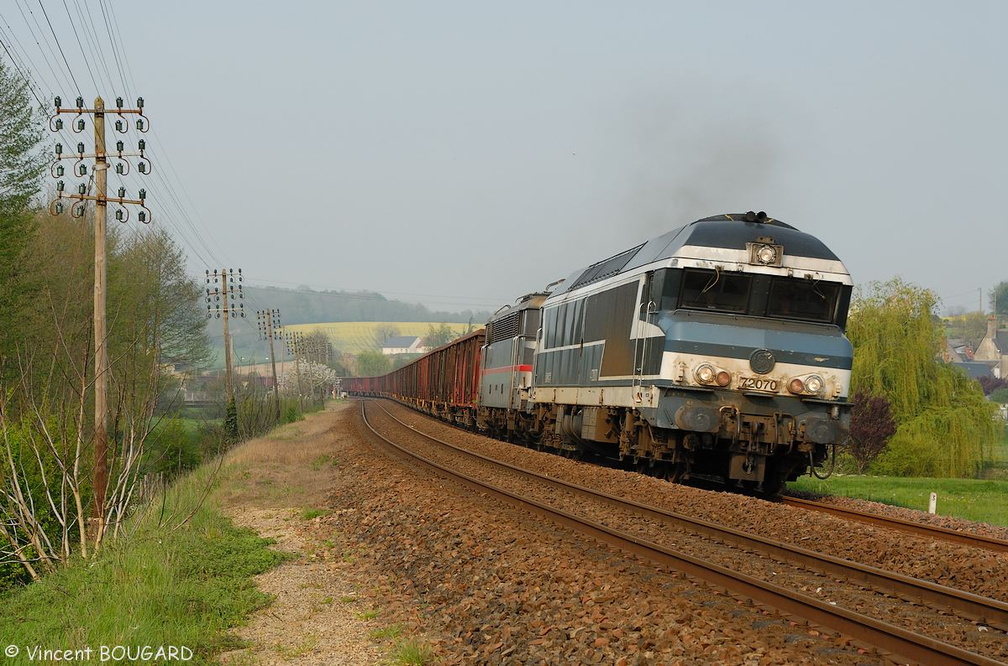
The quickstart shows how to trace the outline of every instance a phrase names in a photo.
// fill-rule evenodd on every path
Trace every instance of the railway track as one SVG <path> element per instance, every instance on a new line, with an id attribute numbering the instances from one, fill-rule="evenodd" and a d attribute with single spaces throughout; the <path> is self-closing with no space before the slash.
<path id="1" fill-rule="evenodd" d="M 1008 541 L 960 532 L 942 527 L 928 525 L 886 516 L 839 507 L 794 497 L 782 497 L 779 502 L 788 506 L 827 513 L 835 516 L 868 524 L 910 533 L 924 538 L 942 540 L 972 547 L 986 549 L 1001 553 L 1008 553 Z"/>
<path id="2" fill-rule="evenodd" d="M 362 415 L 369 428 L 394 451 L 482 493 L 491 495 L 616 547 L 695 576 L 735 593 L 845 634 L 864 644 L 871 645 L 900 657 L 924 663 L 963 663 L 986 664 L 1001 663 L 988 657 L 801 592 L 784 587 L 643 538 L 634 534 L 485 482 L 394 443 L 375 428 L 368 419 L 366 403 L 362 403 Z M 587 501 L 602 503 L 619 511 L 631 513 L 653 523 L 657 522 L 731 544 L 735 547 L 843 578 L 930 606 L 937 606 L 998 630 L 1008 628 L 1008 604 L 814 552 L 591 490 L 519 468 L 443 442 L 396 419 L 385 411 L 402 428 L 452 450 L 452 455 L 463 455 L 482 464 L 494 466 L 565 493 L 571 493 Z"/>

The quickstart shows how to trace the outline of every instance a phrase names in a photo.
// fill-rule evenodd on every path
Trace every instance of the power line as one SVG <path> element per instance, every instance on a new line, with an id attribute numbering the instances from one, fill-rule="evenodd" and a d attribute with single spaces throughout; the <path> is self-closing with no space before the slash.
<path id="1" fill-rule="evenodd" d="M 15 69 L 25 82 L 26 86 L 35 98 L 41 108 L 45 106 L 45 105 L 40 98 L 32 81 L 19 65 L 13 54 L 11 52 L 6 42 L 2 39 L 2 35 L 0 35 L 0 43 Z"/>
<path id="2" fill-rule="evenodd" d="M 88 57 L 84 52 L 84 47 L 77 32 L 76 24 L 71 16 L 65 0 L 63 0 L 63 4 L 66 11 L 77 42 L 81 52 L 84 62 L 96 91 L 101 90 L 91 69 Z M 41 7 L 42 5 L 42 0 L 38 0 Z M 50 22 L 50 28 L 52 31 L 52 26 Z M 43 6 L 43 13 L 46 13 Z M 66 59 L 64 55 L 64 63 Z M 48 16 L 46 17 L 48 23 Z M 59 44 L 57 39 L 57 46 Z M 60 50 L 62 55 L 62 48 Z M 54 36 L 55 39 L 55 31 Z"/>
<path id="3" fill-rule="evenodd" d="M 105 0 L 100 0 L 100 6 L 102 11 L 102 15 L 112 49 L 113 55 L 120 78 L 123 84 L 124 89 L 127 89 L 125 74 L 120 59 L 119 52 L 121 44 L 121 37 L 118 42 L 113 35 L 109 19 L 109 12 L 106 11 Z M 87 9 L 89 18 L 91 17 L 90 7 L 85 3 Z M 94 31 L 94 25 L 92 19 L 92 28 Z M 125 59 L 125 53 L 122 58 Z M 95 31 L 96 36 L 98 31 Z"/>
<path id="4" fill-rule="evenodd" d="M 54 70 L 51 60 L 56 58 L 48 42 L 44 36 L 44 32 L 38 22 L 30 8 L 26 9 L 31 17 L 31 22 L 25 14 L 25 7 L 23 7 L 20 0 L 16 0 L 19 11 L 25 24 L 41 55 L 44 62 L 52 75 L 53 79 L 57 81 L 57 86 L 49 88 L 51 93 L 55 88 L 61 87 L 63 83 L 70 84 L 62 70 L 58 66 Z M 42 46 L 43 41 L 49 52 L 48 56 Z M 74 83 L 73 88 L 80 91 Z M 26 58 L 31 63 L 31 57 Z M 39 31 L 36 35 L 36 27 Z M 34 21 L 35 27 L 31 26 Z M 28 55 L 26 49 L 24 54 Z M 37 71 L 39 68 L 33 68 Z M 62 84 L 60 81 L 62 75 Z M 40 35 L 42 40 L 40 43 Z"/>
<path id="5" fill-rule="evenodd" d="M 45 10 L 41 0 L 37 0 L 52 34 L 57 47 L 63 59 L 66 69 L 70 76 L 78 95 L 82 94 L 80 88 L 76 81 L 74 76 L 58 38 Z M 95 84 L 96 91 L 98 88 L 97 84 Z"/>

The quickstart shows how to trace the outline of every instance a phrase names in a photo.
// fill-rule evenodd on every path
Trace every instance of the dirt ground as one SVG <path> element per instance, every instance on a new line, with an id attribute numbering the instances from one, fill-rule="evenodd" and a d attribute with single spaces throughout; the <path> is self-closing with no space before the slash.
<path id="1" fill-rule="evenodd" d="M 867 664 L 881 661 L 838 635 L 796 622 L 692 580 L 590 542 L 481 495 L 415 472 L 367 445 L 355 403 L 343 403 L 232 450 L 215 500 L 238 523 L 276 540 L 278 549 L 293 553 L 295 558 L 257 578 L 257 585 L 277 599 L 235 632 L 248 646 L 221 656 L 226 664 L 402 664 L 406 647 L 424 650 L 423 663 L 468 664 L 577 663 L 639 665 L 706 663 L 771 664 Z M 505 451 L 524 460 L 543 455 L 509 446 Z M 548 456 L 550 467 L 569 461 Z M 590 468 L 592 478 L 603 475 L 602 468 Z"/>
<path id="2" fill-rule="evenodd" d="M 274 548 L 293 554 L 293 558 L 255 578 L 259 589 L 276 597 L 274 603 L 256 614 L 246 626 L 234 631 L 249 647 L 221 655 L 222 664 L 388 664 L 389 642 L 381 638 L 381 626 L 364 600 L 359 599 L 352 558 L 346 557 L 338 536 L 320 528 L 320 518 L 335 511 L 327 503 L 339 471 L 338 446 L 340 437 L 346 436 L 333 427 L 339 412 L 349 405 L 337 403 L 296 423 L 286 425 L 263 438 L 246 442 L 229 453 L 225 475 L 215 497 L 223 511 L 237 523 L 277 542 Z"/>

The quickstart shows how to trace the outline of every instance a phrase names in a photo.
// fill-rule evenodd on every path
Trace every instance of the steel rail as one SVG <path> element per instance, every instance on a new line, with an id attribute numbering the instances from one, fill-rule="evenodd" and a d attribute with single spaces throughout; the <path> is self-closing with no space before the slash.
<path id="1" fill-rule="evenodd" d="M 531 479 L 574 493 L 591 500 L 602 500 L 609 505 L 620 510 L 631 510 L 646 518 L 675 524 L 679 527 L 756 550 L 767 552 L 787 561 L 883 589 L 899 596 L 946 608 L 972 620 L 1008 632 L 1008 603 L 939 584 L 803 548 L 796 545 L 771 539 L 675 512 L 616 496 L 551 477 L 547 477 L 451 444 L 411 427 L 392 414 L 379 403 L 379 407 L 391 418 L 412 432 L 467 456 L 502 467 Z"/>
<path id="2" fill-rule="evenodd" d="M 977 535 L 973 535 L 937 526 L 926 525 L 906 520 L 858 511 L 824 504 L 810 500 L 792 497 L 782 497 L 779 502 L 786 505 L 822 512 L 848 519 L 869 524 L 908 532 L 921 536 L 945 540 L 964 545 L 992 550 L 1003 553 L 1008 553 L 1008 541 Z"/>
<path id="3" fill-rule="evenodd" d="M 930 664 L 972 664 L 993 665 L 1001 662 L 879 620 L 732 570 L 682 553 L 678 553 L 660 545 L 495 487 L 444 466 L 397 444 L 377 431 L 367 418 L 365 401 L 361 401 L 361 418 L 372 433 L 400 454 L 419 462 L 430 470 L 446 476 L 479 493 L 491 495 L 620 549 L 673 568 L 758 602 L 772 606 L 784 612 L 845 634 L 855 639 L 903 658 Z M 512 466 L 469 452 L 465 452 L 510 469 Z M 425 434 L 403 424 L 414 433 Z M 554 481 L 528 472 L 527 473 L 545 480 Z"/>

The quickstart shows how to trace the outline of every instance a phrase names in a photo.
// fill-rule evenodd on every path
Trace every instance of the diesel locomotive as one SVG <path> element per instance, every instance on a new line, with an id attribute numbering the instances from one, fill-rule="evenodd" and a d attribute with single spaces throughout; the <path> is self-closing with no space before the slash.
<path id="1" fill-rule="evenodd" d="M 853 282 L 842 262 L 819 240 L 759 211 L 703 218 L 579 270 L 540 293 L 525 295 L 496 313 L 483 329 L 438 349 L 387 376 L 348 379 L 351 394 L 388 396 L 446 420 L 502 438 L 578 457 L 590 455 L 632 464 L 638 470 L 677 481 L 702 477 L 771 495 L 806 471 L 815 472 L 848 437 L 852 346 L 844 334 Z"/>

